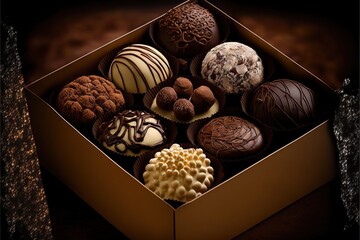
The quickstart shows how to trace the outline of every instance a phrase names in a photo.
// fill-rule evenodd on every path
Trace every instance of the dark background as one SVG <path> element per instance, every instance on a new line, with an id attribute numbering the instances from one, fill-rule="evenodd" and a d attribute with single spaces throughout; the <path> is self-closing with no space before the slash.
<path id="1" fill-rule="evenodd" d="M 228 1 L 212 0 L 211 2 L 242 23 L 296 61 L 323 79 L 334 88 L 340 88 L 343 79 L 349 77 L 355 87 L 359 84 L 359 0 L 318 2 L 311 0 L 281 2 L 277 1 Z M 67 1 L 52 1 L 46 2 L 1 0 L 1 19 L 14 27 L 18 34 L 18 44 L 20 56 L 23 62 L 23 71 L 25 82 L 29 82 L 102 45 L 110 38 L 104 38 L 102 42 L 89 43 L 91 39 L 83 38 L 80 42 L 72 43 L 70 50 L 58 55 L 51 55 L 50 60 L 41 62 L 40 59 L 47 54 L 38 47 L 40 40 L 50 53 L 56 47 L 68 47 L 70 43 L 57 40 L 73 31 L 71 21 L 75 21 L 73 26 L 92 17 L 83 15 L 95 13 L 90 8 L 105 12 L 107 8 L 117 8 L 119 12 L 134 11 L 139 15 L 122 17 L 118 21 L 124 21 L 124 33 L 151 20 L 168 9 L 182 2 L 173 0 L 164 2 L 139 0 L 135 1 Z M 345 219 L 344 211 L 339 195 L 339 178 L 293 204 L 239 236 L 235 239 L 305 239 L 359 239 L 359 233 L 356 227 L 344 232 L 342 230 Z M 70 190 L 42 168 L 43 182 L 48 201 L 55 240 L 87 239 L 91 240 L 100 239 L 127 239 L 123 235 Z M 77 47 L 82 50 L 76 53 L 71 50 Z M 65 18 L 71 19 L 65 22 Z M 58 44 L 52 44 L 55 40 Z"/>

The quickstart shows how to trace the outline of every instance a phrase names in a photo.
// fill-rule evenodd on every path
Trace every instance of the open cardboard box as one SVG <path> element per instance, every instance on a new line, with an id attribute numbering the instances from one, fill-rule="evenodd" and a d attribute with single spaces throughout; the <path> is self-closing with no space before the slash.
<path id="1" fill-rule="evenodd" d="M 98 74 L 97 65 L 104 55 L 114 49 L 132 43 L 144 42 L 148 35 L 150 22 L 120 37 L 26 86 L 26 94 L 30 110 L 31 122 L 40 161 L 45 168 L 64 183 L 112 224 L 131 239 L 229 239 L 234 237 L 311 192 L 332 180 L 336 174 L 336 153 L 328 119 L 321 120 L 316 125 L 273 150 L 266 156 L 255 163 L 230 177 L 198 198 L 175 208 L 149 190 L 128 171 L 118 164 L 100 149 L 81 132 L 64 119 L 49 102 L 49 96 L 52 91 L 81 75 Z M 264 53 L 276 63 L 275 76 L 284 76 L 295 79 L 303 80 L 321 90 L 331 109 L 336 100 L 332 90 L 318 78 L 212 4 L 204 0 L 198 0 L 200 4 L 229 23 L 232 37 Z"/>

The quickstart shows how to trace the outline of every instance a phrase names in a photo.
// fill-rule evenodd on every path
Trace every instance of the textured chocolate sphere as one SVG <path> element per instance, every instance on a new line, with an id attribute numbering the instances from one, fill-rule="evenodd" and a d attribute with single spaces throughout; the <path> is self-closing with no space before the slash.
<path id="1" fill-rule="evenodd" d="M 163 87 L 158 93 L 156 97 L 156 103 L 158 106 L 160 108 L 164 110 L 172 110 L 173 106 L 175 102 L 178 98 L 177 94 L 174 89 L 174 88 L 167 86 L 168 87 Z"/>
<path id="2" fill-rule="evenodd" d="M 266 124 L 276 129 L 286 130 L 304 126 L 312 122 L 316 117 L 316 97 L 314 91 L 301 83 L 290 79 L 278 79 L 273 81 L 264 83 L 254 90 L 249 103 L 248 110 L 249 114 Z"/>
<path id="3" fill-rule="evenodd" d="M 217 86 L 229 94 L 237 94 L 254 88 L 264 80 L 264 67 L 261 59 L 254 49 L 244 44 L 237 42 L 225 42 L 214 47 L 207 53 L 202 62 L 201 69 L 201 76 L 205 79 Z"/>
<path id="4" fill-rule="evenodd" d="M 216 45 L 220 42 L 220 35 L 217 22 L 212 14 L 205 8 L 195 3 L 188 3 L 172 9 L 167 12 L 158 22 L 158 36 L 159 44 L 166 50 L 177 57 L 190 58 L 203 51 L 205 51 Z"/>
<path id="5" fill-rule="evenodd" d="M 210 109 L 215 102 L 216 100 L 214 95 L 210 88 L 204 85 L 202 85 L 195 89 L 192 95 L 190 100 L 193 104 L 196 112 L 199 113 L 205 112 L 206 111 Z"/>
<path id="6" fill-rule="evenodd" d="M 183 98 L 179 99 L 174 103 L 173 109 L 173 112 L 176 118 L 181 121 L 187 121 L 191 120 L 195 116 L 195 112 L 193 104 L 187 99 Z"/>
<path id="7" fill-rule="evenodd" d="M 90 75 L 88 76 L 81 76 L 62 87 L 56 99 L 56 106 L 59 113 L 72 123 L 80 124 L 86 126 L 90 125 L 99 117 L 103 115 L 111 115 L 121 110 L 125 105 L 125 100 L 121 91 L 115 87 L 115 86 L 111 81 L 96 75 Z"/>
<path id="8" fill-rule="evenodd" d="M 254 124 L 242 118 L 234 116 L 221 116 L 213 119 L 202 127 L 198 133 L 197 137 L 197 141 L 200 146 L 212 154 L 220 158 L 237 158 L 243 156 L 247 156 L 258 152 L 264 147 L 264 140 L 259 128 Z"/>
<path id="9" fill-rule="evenodd" d="M 187 78 L 183 77 L 178 77 L 175 82 L 173 86 L 174 90 L 175 90 L 179 98 L 190 98 L 193 92 L 193 85 L 191 81 Z"/>

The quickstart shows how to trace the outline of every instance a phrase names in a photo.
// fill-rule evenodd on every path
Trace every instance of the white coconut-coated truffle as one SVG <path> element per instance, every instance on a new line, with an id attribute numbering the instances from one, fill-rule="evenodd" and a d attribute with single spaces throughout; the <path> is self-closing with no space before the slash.
<path id="1" fill-rule="evenodd" d="M 156 153 L 146 166 L 143 175 L 145 186 L 156 193 L 159 196 L 164 199 L 186 202 L 195 198 L 206 192 L 210 187 L 214 181 L 214 170 L 212 166 L 210 166 L 211 162 L 206 156 L 201 148 L 193 148 L 183 149 L 180 145 L 175 143 L 170 148 L 166 148 Z"/>

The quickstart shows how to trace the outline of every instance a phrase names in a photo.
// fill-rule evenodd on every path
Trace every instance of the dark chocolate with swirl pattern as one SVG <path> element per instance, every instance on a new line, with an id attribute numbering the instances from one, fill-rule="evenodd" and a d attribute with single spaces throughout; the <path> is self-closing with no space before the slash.
<path id="1" fill-rule="evenodd" d="M 290 79 L 278 79 L 273 81 L 264 83 L 254 90 L 254 91 L 249 102 L 248 109 L 249 114 L 265 124 L 277 130 L 289 130 L 305 126 L 315 120 L 317 113 L 317 101 L 315 93 L 313 90 L 301 83 Z"/>
<path id="2" fill-rule="evenodd" d="M 167 12 L 164 16 L 159 19 L 158 24 L 158 36 L 159 44 L 166 50 L 177 57 L 184 58 L 190 58 L 203 51 L 209 50 L 211 48 L 220 43 L 220 35 L 217 22 L 213 15 L 205 8 L 195 3 L 188 3 L 172 9 Z"/>
<path id="3" fill-rule="evenodd" d="M 197 135 L 197 141 L 199 145 L 207 151 L 219 158 L 236 158 L 256 153 L 262 149 L 264 145 L 264 141 L 263 136 L 260 130 L 256 125 L 249 121 L 240 117 L 234 116 L 222 116 L 213 119 L 201 128 Z"/>
<path id="4" fill-rule="evenodd" d="M 129 155 L 137 155 L 143 152 L 143 150 L 149 150 L 166 142 L 167 138 L 166 130 L 159 120 L 152 114 L 145 111 L 137 110 L 124 110 L 116 115 L 110 120 L 100 124 L 97 131 L 96 137 L 101 144 L 106 148 L 117 153 Z"/>

